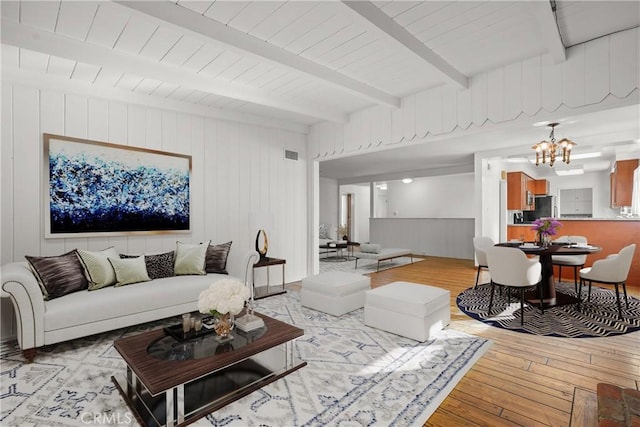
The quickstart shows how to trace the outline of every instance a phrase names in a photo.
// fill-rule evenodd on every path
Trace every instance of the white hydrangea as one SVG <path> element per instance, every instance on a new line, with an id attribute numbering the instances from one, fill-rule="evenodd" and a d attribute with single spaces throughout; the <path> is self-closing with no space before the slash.
<path id="1" fill-rule="evenodd" d="M 198 311 L 204 314 L 212 314 L 213 311 L 223 314 L 230 313 L 234 315 L 238 314 L 242 311 L 245 302 L 250 296 L 250 291 L 242 282 L 231 279 L 225 279 L 213 283 L 206 289 L 201 292 L 198 299 Z"/>

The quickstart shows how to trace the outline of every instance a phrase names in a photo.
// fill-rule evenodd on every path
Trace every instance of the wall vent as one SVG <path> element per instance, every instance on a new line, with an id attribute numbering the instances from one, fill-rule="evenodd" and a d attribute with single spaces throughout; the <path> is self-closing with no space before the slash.
<path id="1" fill-rule="evenodd" d="M 285 158 L 287 159 L 294 160 L 298 160 L 298 152 L 293 151 L 289 150 L 285 150 Z"/>

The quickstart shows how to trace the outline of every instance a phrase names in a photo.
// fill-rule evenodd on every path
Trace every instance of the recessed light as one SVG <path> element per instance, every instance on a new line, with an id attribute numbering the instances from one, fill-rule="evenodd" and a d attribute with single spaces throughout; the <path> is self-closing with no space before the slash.
<path id="1" fill-rule="evenodd" d="M 413 179 L 411 178 L 406 178 L 402 179 L 402 182 L 406 184 L 412 183 L 413 181 Z"/>
<path id="2" fill-rule="evenodd" d="M 585 170 L 581 169 L 572 169 L 568 170 L 555 170 L 556 175 L 560 176 L 579 175 L 583 174 Z"/>

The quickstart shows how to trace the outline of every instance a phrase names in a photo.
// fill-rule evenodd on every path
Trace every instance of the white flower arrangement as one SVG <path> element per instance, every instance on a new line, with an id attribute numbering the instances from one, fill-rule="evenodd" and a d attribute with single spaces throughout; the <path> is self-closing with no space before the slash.
<path id="1" fill-rule="evenodd" d="M 245 301 L 249 300 L 250 294 L 248 287 L 238 280 L 228 279 L 223 279 L 212 284 L 206 289 L 201 292 L 198 299 L 198 309 L 200 313 L 214 315 L 219 314 L 223 315 L 229 313 L 235 315 L 239 314 L 244 307 Z"/>

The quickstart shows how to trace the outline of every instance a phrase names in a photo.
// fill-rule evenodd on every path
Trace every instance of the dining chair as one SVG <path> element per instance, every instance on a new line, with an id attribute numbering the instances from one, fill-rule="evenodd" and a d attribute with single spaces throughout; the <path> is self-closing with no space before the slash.
<path id="1" fill-rule="evenodd" d="M 592 282 L 608 285 L 615 285 L 616 299 L 619 319 L 622 319 L 622 312 L 619 291 L 619 285 L 622 285 L 627 310 L 629 307 L 626 289 L 626 282 L 635 250 L 637 244 L 631 244 L 621 249 L 619 253 L 610 255 L 604 259 L 596 260 L 591 267 L 584 268 L 580 270 L 581 287 L 586 282 L 588 282 L 588 300 L 590 302 Z"/>
<path id="2" fill-rule="evenodd" d="M 491 274 L 491 293 L 488 311 L 490 315 L 493 302 L 494 289 L 495 285 L 506 287 L 510 305 L 510 288 L 516 288 L 520 290 L 520 299 L 521 325 L 524 325 L 524 292 L 526 288 L 536 287 L 539 294 L 540 308 L 543 313 L 542 298 L 542 289 L 540 285 L 542 267 L 538 259 L 532 259 L 527 257 L 525 253 L 516 248 L 494 246 L 486 249 L 486 254 L 488 263 L 488 267 Z"/>
<path id="3" fill-rule="evenodd" d="M 478 262 L 478 269 L 474 289 L 477 288 L 479 279 L 480 272 L 482 268 L 488 269 L 486 254 L 486 249 L 495 245 L 495 242 L 490 237 L 482 236 L 477 236 L 479 237 L 474 237 L 473 242 L 476 258 Z"/>
<path id="4" fill-rule="evenodd" d="M 552 255 L 552 263 L 554 266 L 558 266 L 558 277 L 560 282 L 562 279 L 562 266 L 568 266 L 573 267 L 574 273 L 574 285 L 576 294 L 579 293 L 578 269 L 584 268 L 584 264 L 586 263 L 587 255 Z M 582 236 L 572 236 L 564 235 L 566 236 L 561 236 L 554 240 L 554 243 L 568 243 L 587 244 L 588 241 L 586 237 Z"/>

